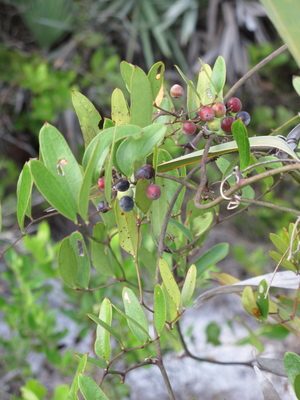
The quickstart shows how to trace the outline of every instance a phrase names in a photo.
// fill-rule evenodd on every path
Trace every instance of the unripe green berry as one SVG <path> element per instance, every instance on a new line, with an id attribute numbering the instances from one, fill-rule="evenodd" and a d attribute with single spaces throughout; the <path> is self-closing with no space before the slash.
<path id="1" fill-rule="evenodd" d="M 123 197 L 126 196 L 133 197 L 133 193 L 134 195 L 132 188 L 130 188 L 126 191 L 122 192 L 123 191 L 118 191 L 117 193 L 117 197 L 119 200 Z"/>
<path id="2" fill-rule="evenodd" d="M 208 122 L 207 124 L 207 128 L 211 131 L 218 131 L 220 129 L 221 125 L 220 121 L 218 119 L 214 119 L 214 120 Z"/>

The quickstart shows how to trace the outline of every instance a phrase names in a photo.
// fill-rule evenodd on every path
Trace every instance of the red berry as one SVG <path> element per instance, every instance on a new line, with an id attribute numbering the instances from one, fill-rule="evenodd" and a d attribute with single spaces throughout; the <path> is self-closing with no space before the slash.
<path id="1" fill-rule="evenodd" d="M 170 90 L 170 93 L 173 98 L 180 98 L 182 97 L 184 93 L 184 89 L 178 84 L 176 84 L 172 86 Z"/>
<path id="2" fill-rule="evenodd" d="M 242 108 L 242 103 L 239 98 L 234 97 L 230 99 L 229 99 L 227 103 L 227 107 L 231 112 L 235 113 L 239 112 Z"/>
<path id="3" fill-rule="evenodd" d="M 148 171 L 150 175 L 150 178 L 154 178 L 153 177 L 155 173 L 155 171 L 153 167 L 149 164 L 146 164 L 142 166 L 141 169 Z"/>
<path id="4" fill-rule="evenodd" d="M 100 177 L 98 180 L 98 188 L 100 189 L 104 189 L 105 186 L 105 182 L 104 177 Z"/>
<path id="5" fill-rule="evenodd" d="M 222 119 L 221 123 L 221 127 L 223 131 L 229 133 L 231 132 L 231 129 L 232 123 L 236 120 L 232 117 L 226 117 Z"/>
<path id="6" fill-rule="evenodd" d="M 193 122 L 185 122 L 182 127 L 182 130 L 184 134 L 191 135 L 195 133 L 197 128 L 196 127 L 195 123 Z"/>
<path id="7" fill-rule="evenodd" d="M 224 116 L 226 112 L 226 107 L 224 103 L 220 102 L 215 102 L 211 107 L 215 113 L 215 117 L 218 118 L 220 118 Z"/>
<path id="8" fill-rule="evenodd" d="M 204 121 L 212 121 L 215 117 L 215 113 L 213 109 L 211 107 L 205 106 L 200 109 L 199 114 L 200 119 Z"/>
<path id="9" fill-rule="evenodd" d="M 146 192 L 147 197 L 152 200 L 156 200 L 160 197 L 161 193 L 161 191 L 160 187 L 154 184 L 152 184 L 147 187 Z"/>

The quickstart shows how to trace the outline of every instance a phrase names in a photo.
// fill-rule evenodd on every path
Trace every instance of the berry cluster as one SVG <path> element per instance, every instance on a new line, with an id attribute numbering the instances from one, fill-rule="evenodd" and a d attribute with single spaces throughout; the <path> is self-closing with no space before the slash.
<path id="1" fill-rule="evenodd" d="M 193 135 L 197 130 L 197 125 L 203 121 L 206 125 L 207 129 L 212 132 L 216 132 L 222 129 L 226 133 L 231 133 L 231 127 L 234 121 L 240 118 L 246 127 L 250 122 L 250 115 L 246 111 L 242 111 L 242 103 L 239 98 L 234 97 L 229 99 L 226 105 L 222 102 L 217 100 L 211 104 L 207 105 L 201 106 L 198 112 L 198 118 L 193 121 L 187 121 L 183 123 L 182 128 L 183 133 L 187 135 Z M 184 93 L 184 89 L 180 85 L 176 84 L 170 88 L 170 93 L 173 98 L 181 98 Z"/>
<path id="2" fill-rule="evenodd" d="M 127 212 L 131 211 L 134 207 L 134 191 L 130 186 L 130 182 L 126 179 L 121 178 L 115 183 L 114 188 L 117 192 L 117 197 L 119 200 L 119 206 L 122 211 Z M 140 169 L 136 171 L 135 175 L 136 181 L 143 179 L 151 180 L 154 176 L 155 171 L 153 167 L 148 164 L 144 164 Z M 146 195 L 149 199 L 153 200 L 157 200 L 161 194 L 161 190 L 159 186 L 154 184 L 150 184 L 146 190 Z M 109 209 L 105 201 L 100 201 L 97 205 L 97 211 L 103 213 L 107 212 Z M 104 181 L 104 177 L 100 177 L 98 180 L 98 189 L 103 190 L 105 186 Z"/>

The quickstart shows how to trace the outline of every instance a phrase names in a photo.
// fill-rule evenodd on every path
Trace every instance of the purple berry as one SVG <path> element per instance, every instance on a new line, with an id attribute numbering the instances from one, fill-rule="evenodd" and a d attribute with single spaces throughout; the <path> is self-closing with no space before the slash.
<path id="1" fill-rule="evenodd" d="M 125 180 L 123 180 L 119 181 L 115 186 L 115 189 L 118 191 L 124 192 L 128 190 L 130 185 L 129 181 Z"/>
<path id="2" fill-rule="evenodd" d="M 197 128 L 196 127 L 195 123 L 193 122 L 185 122 L 182 127 L 182 130 L 184 134 L 191 135 L 195 133 Z"/>
<path id="3" fill-rule="evenodd" d="M 238 113 L 242 108 L 242 103 L 239 98 L 234 97 L 230 99 L 229 99 L 227 103 L 227 109 L 231 111 L 233 113 Z"/>
<path id="4" fill-rule="evenodd" d="M 205 106 L 206 107 L 202 107 L 199 112 L 200 119 L 203 121 L 212 121 L 215 117 L 215 113 L 213 109 L 211 107 Z"/>
<path id="5" fill-rule="evenodd" d="M 155 171 L 153 167 L 149 164 L 146 164 L 142 166 L 141 169 L 148 171 L 150 174 L 150 178 L 154 178 L 153 177 L 155 173 Z"/>
<path id="6" fill-rule="evenodd" d="M 151 178 L 151 173 L 146 169 L 140 168 L 140 169 L 136 171 L 135 176 L 137 181 L 144 178 L 145 179 L 150 180 Z"/>
<path id="7" fill-rule="evenodd" d="M 184 93 L 184 89 L 178 84 L 176 84 L 172 86 L 170 90 L 170 93 L 173 98 L 180 98 L 182 97 Z"/>
<path id="8" fill-rule="evenodd" d="M 237 113 L 235 117 L 236 121 L 238 119 L 242 120 L 242 121 L 246 127 L 250 122 L 251 118 L 249 113 L 245 111 L 241 111 Z"/>
<path id="9" fill-rule="evenodd" d="M 102 201 L 100 201 L 97 205 L 96 207 L 97 211 L 101 213 L 105 213 L 109 211 L 107 207 L 107 206 L 106 202 Z"/>
<path id="10" fill-rule="evenodd" d="M 132 197 L 129 196 L 125 196 L 120 199 L 119 204 L 120 209 L 125 212 L 130 212 L 134 207 L 134 201 Z"/>
<path id="11" fill-rule="evenodd" d="M 215 102 L 211 107 L 215 113 L 215 117 L 217 118 L 221 118 L 225 116 L 226 110 L 226 106 L 221 102 Z"/>
<path id="12" fill-rule="evenodd" d="M 157 200 L 161 195 L 161 190 L 159 186 L 154 184 L 147 186 L 146 193 L 147 197 L 152 200 Z"/>
<path id="13" fill-rule="evenodd" d="M 231 132 L 231 129 L 232 123 L 236 120 L 232 117 L 226 117 L 222 119 L 221 123 L 221 127 L 223 131 L 229 133 Z"/>

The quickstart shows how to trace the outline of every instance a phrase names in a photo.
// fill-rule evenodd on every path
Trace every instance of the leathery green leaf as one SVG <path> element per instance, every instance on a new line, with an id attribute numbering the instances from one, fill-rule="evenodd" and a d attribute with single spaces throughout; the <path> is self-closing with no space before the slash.
<path id="1" fill-rule="evenodd" d="M 122 211 L 119 206 L 119 202 L 117 199 L 114 204 L 114 208 L 115 216 L 118 227 L 119 238 L 120 246 L 126 251 L 135 257 L 136 257 L 137 253 L 138 246 L 139 240 L 139 233 L 138 228 L 136 222 L 136 217 L 134 211 L 126 212 Z"/>
<path id="2" fill-rule="evenodd" d="M 200 102 L 199 99 L 197 105 L 199 108 L 200 104 L 205 106 L 206 105 L 211 104 L 214 98 L 213 94 L 211 92 L 211 78 L 212 72 L 211 67 L 207 64 L 205 64 L 201 63 L 202 68 L 200 70 L 198 76 L 197 87 L 197 91 L 200 97 Z"/>
<path id="3" fill-rule="evenodd" d="M 59 181 L 56 178 L 40 161 L 36 160 L 30 160 L 30 167 L 31 173 L 33 177 L 34 182 L 40 192 L 45 198 L 48 202 L 51 205 L 59 212 L 67 218 L 77 223 L 76 209 L 76 205 L 72 198 L 71 198 L 67 188 Z"/>
<path id="4" fill-rule="evenodd" d="M 127 322 L 130 329 L 134 336 L 143 343 L 145 343 L 149 340 L 149 336 L 148 332 L 149 328 L 147 319 L 138 299 L 132 290 L 124 286 L 123 290 L 122 295 L 126 316 L 128 316 L 132 319 L 127 318 Z M 139 324 L 143 329 L 142 331 L 136 324 L 131 321 L 131 319 Z"/>
<path id="5" fill-rule="evenodd" d="M 290 261 L 289 261 L 285 258 L 282 257 L 282 254 L 280 254 L 274 251 L 269 251 L 269 255 L 274 259 L 276 263 L 281 263 L 278 265 L 280 265 L 286 269 L 289 270 L 296 272 L 298 272 L 296 265 L 295 265 Z"/>
<path id="6" fill-rule="evenodd" d="M 266 281 L 262 280 L 259 285 L 257 290 L 256 301 L 257 304 L 259 308 L 261 316 L 262 319 L 266 319 L 268 317 L 269 309 L 269 296 L 265 296 L 267 292 L 268 288 L 268 285 Z"/>
<path id="7" fill-rule="evenodd" d="M 261 316 L 260 310 L 259 309 L 256 303 L 254 294 L 252 288 L 249 286 L 248 286 L 243 290 L 242 299 L 242 304 L 246 312 L 247 312 L 251 315 L 259 319 Z"/>
<path id="8" fill-rule="evenodd" d="M 194 87 L 192 81 L 190 81 L 190 85 L 187 86 L 187 109 L 189 112 L 189 118 L 192 119 L 196 118 L 196 114 L 198 109 L 198 104 L 197 100 L 198 98 L 194 90 L 191 89 L 191 84 L 193 88 Z"/>
<path id="9" fill-rule="evenodd" d="M 279 252 L 283 254 L 285 253 L 288 247 L 288 243 L 287 245 L 278 235 L 272 233 L 271 232 L 269 236 L 270 238 L 270 239 Z"/>
<path id="10" fill-rule="evenodd" d="M 164 295 L 166 306 L 166 320 L 169 324 L 170 323 L 177 319 L 178 313 L 178 309 L 173 299 L 170 295 L 170 294 L 165 285 L 163 281 L 161 287 L 164 293 Z"/>
<path id="11" fill-rule="evenodd" d="M 167 199 L 167 195 L 165 182 L 165 178 L 156 177 L 155 183 L 160 187 L 161 191 L 161 195 L 158 200 L 153 201 L 148 213 L 151 224 L 151 231 L 155 244 L 159 239 L 159 237 L 168 206 Z"/>
<path id="12" fill-rule="evenodd" d="M 40 151 L 41 151 L 43 163 L 56 179 L 58 181 L 63 185 L 69 197 L 73 204 L 73 208 L 77 210 L 79 193 L 82 180 L 82 172 L 71 150 L 62 134 L 53 126 L 49 124 L 44 124 L 39 134 Z M 53 191 L 54 188 L 50 187 Z"/>
<path id="13" fill-rule="evenodd" d="M 292 80 L 293 86 L 298 95 L 300 96 L 300 76 L 293 76 L 293 79 Z"/>
<path id="14" fill-rule="evenodd" d="M 300 368 L 300 358 L 298 354 L 291 352 L 286 352 L 284 356 L 284 365 L 290 382 L 293 387 L 294 387 L 294 383 L 295 377 L 299 374 Z"/>
<path id="15" fill-rule="evenodd" d="M 99 325 L 108 331 L 110 334 L 112 336 L 117 340 L 123 350 L 124 348 L 120 335 L 108 324 L 104 321 L 96 316 L 91 314 L 87 314 L 87 316 Z"/>
<path id="16" fill-rule="evenodd" d="M 58 268 L 61 276 L 66 285 L 73 287 L 78 287 L 77 282 L 78 267 L 76 257 L 73 248 L 70 243 L 69 237 L 65 237 L 67 238 L 63 239 L 59 247 L 58 254 Z"/>
<path id="17" fill-rule="evenodd" d="M 92 263 L 95 269 L 103 275 L 108 276 L 115 277 L 114 269 L 113 258 L 110 247 L 107 245 L 99 242 L 103 242 L 107 240 L 106 228 L 105 223 L 99 222 L 94 225 L 93 236 L 96 240 L 92 240 L 91 247 L 91 255 Z"/>
<path id="18" fill-rule="evenodd" d="M 86 367 L 87 361 L 87 354 L 84 354 L 81 359 L 78 366 L 70 391 L 68 395 L 67 400 L 78 400 L 77 393 L 79 388 L 78 379 L 79 374 L 83 373 Z"/>
<path id="19" fill-rule="evenodd" d="M 133 165 L 136 160 L 145 158 L 149 154 L 153 151 L 154 146 L 160 143 L 164 137 L 166 132 L 166 128 L 164 124 L 157 124 L 159 123 L 145 127 L 141 132 L 141 137 L 137 138 L 128 137 L 128 138 L 124 140 L 118 148 L 116 157 L 118 161 L 118 165 L 123 173 L 127 176 L 131 175 L 133 171 Z"/>
<path id="20" fill-rule="evenodd" d="M 165 66 L 163 62 L 156 62 L 151 68 L 148 74 L 148 77 L 150 84 L 152 92 L 152 98 L 154 102 L 163 84 L 164 80 L 164 78 Z"/>
<path id="21" fill-rule="evenodd" d="M 226 243 L 219 243 L 211 249 L 202 255 L 200 257 L 195 263 L 197 270 L 197 277 L 201 276 L 203 272 L 204 272 L 209 268 L 227 256 L 229 251 L 229 245 Z"/>
<path id="22" fill-rule="evenodd" d="M 106 363 L 105 363 L 102 361 L 88 356 L 87 358 L 87 362 L 90 364 L 95 366 L 101 369 L 105 369 L 107 367 Z M 77 353 L 75 354 L 80 360 L 83 356 L 83 354 L 81 353 Z"/>
<path id="23" fill-rule="evenodd" d="M 71 246 L 72 246 L 76 260 L 77 268 L 78 268 L 77 275 L 77 284 L 86 289 L 88 289 L 90 278 L 90 262 L 88 253 L 86 245 L 83 237 L 80 232 L 76 231 L 71 234 L 69 240 Z"/>
<path id="24" fill-rule="evenodd" d="M 96 332 L 96 340 L 94 346 L 95 354 L 101 359 L 108 363 L 111 355 L 111 351 L 110 334 L 106 329 L 99 325 L 98 324 Z M 112 321 L 112 309 L 110 301 L 106 297 L 102 303 L 100 309 L 99 315 L 99 319 L 103 321 L 110 326 Z"/>
<path id="25" fill-rule="evenodd" d="M 154 322 L 157 333 L 160 334 L 165 324 L 166 318 L 166 303 L 164 293 L 162 288 L 158 283 L 155 287 L 154 292 Z"/>
<path id="26" fill-rule="evenodd" d="M 298 67 L 300 67 L 300 59 L 299 38 L 300 32 L 299 21 L 298 17 L 300 14 L 300 4 L 298 0 L 289 0 L 288 2 L 284 2 L 280 0 L 260 0 L 267 12 L 268 16 L 274 25 L 279 34 L 283 40 L 287 45 L 289 50 L 298 64 Z"/>
<path id="27" fill-rule="evenodd" d="M 182 298 L 182 303 L 183 307 L 186 307 L 194 292 L 196 282 L 197 274 L 197 270 L 195 264 L 191 265 L 187 273 L 182 290 L 181 296 Z"/>
<path id="28" fill-rule="evenodd" d="M 130 123 L 137 126 L 144 127 L 150 125 L 152 121 L 153 103 L 151 86 L 148 78 L 143 70 L 135 65 L 133 72 L 131 76 L 130 105 Z"/>
<path id="29" fill-rule="evenodd" d="M 112 122 L 113 120 L 116 125 L 128 125 L 130 122 L 130 118 L 128 105 L 123 93 L 121 89 L 117 88 L 113 91 L 111 101 L 111 114 Z"/>
<path id="30" fill-rule="evenodd" d="M 181 301 L 181 295 L 177 284 L 173 276 L 172 272 L 171 272 L 167 263 L 164 259 L 160 259 L 159 262 L 159 268 L 162 279 L 170 296 L 173 300 L 176 305 L 177 308 L 179 308 Z"/>
<path id="31" fill-rule="evenodd" d="M 80 390 L 85 400 L 109 400 L 102 390 L 100 388 L 96 382 L 90 377 L 86 375 L 82 374 L 79 374 L 78 381 Z"/>
<path id="32" fill-rule="evenodd" d="M 238 149 L 240 160 L 240 169 L 241 171 L 248 167 L 250 163 L 250 145 L 249 141 L 246 127 L 240 119 L 237 119 L 232 125 L 232 132 L 238 147 Z"/>
<path id="33" fill-rule="evenodd" d="M 134 69 L 134 65 L 129 63 L 125 61 L 122 61 L 120 65 L 120 71 L 123 79 L 126 85 L 127 90 L 130 92 L 131 90 L 131 77 Z"/>
<path id="34" fill-rule="evenodd" d="M 31 219 L 31 197 L 32 187 L 33 181 L 28 163 L 27 162 L 24 166 L 19 178 L 17 186 L 17 200 L 18 198 L 17 207 L 17 217 L 18 223 L 22 232 L 24 233 L 24 223 L 25 215 L 28 215 Z M 1 231 L 1 225 L 0 228 Z"/>
<path id="35" fill-rule="evenodd" d="M 294 390 L 298 400 L 299 398 L 300 400 L 300 373 L 299 373 L 295 376 L 294 383 Z"/>
<path id="36" fill-rule="evenodd" d="M 215 62 L 214 66 L 213 67 L 211 78 L 212 82 L 210 87 L 213 95 L 217 95 L 219 99 L 223 100 L 223 90 L 226 80 L 226 64 L 224 58 L 220 55 Z"/>
<path id="37" fill-rule="evenodd" d="M 86 148 L 91 141 L 99 132 L 99 123 L 102 119 L 99 113 L 93 104 L 83 95 L 79 92 L 75 91 L 72 91 L 72 102 L 79 121 L 83 136 Z"/>
<path id="38" fill-rule="evenodd" d="M 151 206 L 152 202 L 146 195 L 146 190 L 147 188 L 150 184 L 148 180 L 143 178 L 138 181 L 136 186 L 135 201 L 137 207 L 145 214 L 147 213 Z"/>
<path id="39" fill-rule="evenodd" d="M 95 168 L 98 161 L 98 156 L 99 152 L 100 142 L 97 142 L 94 148 L 85 171 L 80 189 L 78 202 L 79 206 L 79 212 L 84 221 L 88 224 L 88 212 L 89 200 L 90 188 Z"/>
<path id="40" fill-rule="evenodd" d="M 175 65 L 175 67 L 183 79 L 190 89 L 196 96 L 198 98 L 197 101 L 197 106 L 198 108 L 199 99 L 199 95 L 192 81 L 188 79 L 185 75 L 180 69 L 179 67 Z"/>

